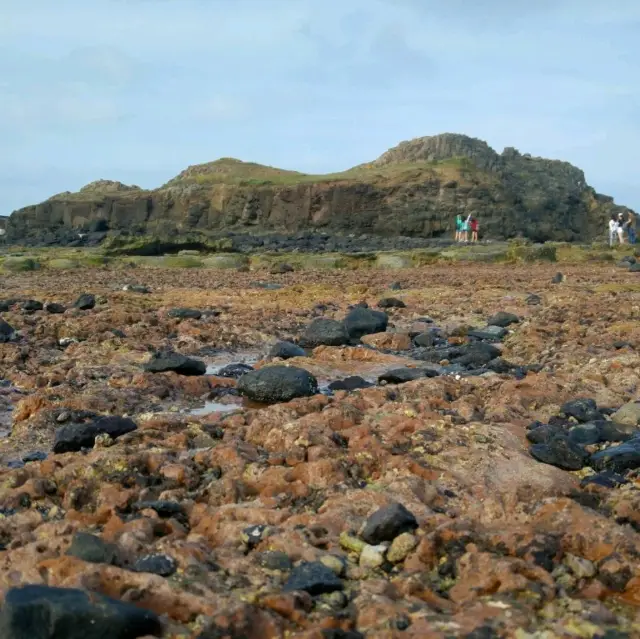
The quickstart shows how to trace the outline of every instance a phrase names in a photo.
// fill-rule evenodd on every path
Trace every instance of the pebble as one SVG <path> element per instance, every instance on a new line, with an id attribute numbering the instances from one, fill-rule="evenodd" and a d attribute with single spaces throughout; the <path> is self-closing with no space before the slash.
<path id="1" fill-rule="evenodd" d="M 601 451 L 594 453 L 591 457 L 591 464 L 595 470 L 609 470 L 618 473 L 623 473 L 640 467 L 640 439 L 633 439 L 616 446 L 612 446 Z"/>
<path id="2" fill-rule="evenodd" d="M 633 427 L 640 426 L 640 402 L 635 401 L 625 404 L 620 408 L 611 416 L 611 420 L 615 423 Z"/>
<path id="3" fill-rule="evenodd" d="M 573 417 L 580 422 L 586 423 L 601 418 L 601 413 L 598 411 L 596 403 L 593 399 L 587 398 L 582 398 L 569 401 L 562 405 L 561 412 L 568 416 Z"/>
<path id="4" fill-rule="evenodd" d="M 347 391 L 355 391 L 355 390 L 368 388 L 375 385 L 358 376 L 352 376 L 331 382 L 328 386 L 329 390 L 334 391 L 344 390 Z"/>
<path id="5" fill-rule="evenodd" d="M 399 503 L 393 503 L 379 509 L 368 518 L 362 530 L 361 536 L 364 541 L 372 545 L 377 545 L 386 541 L 391 541 L 404 532 L 412 532 L 418 528 L 418 523 L 414 515 L 403 505 Z"/>
<path id="6" fill-rule="evenodd" d="M 509 326 L 520 322 L 520 318 L 515 314 L 503 311 L 499 311 L 499 312 L 492 316 L 487 320 L 487 324 L 491 326 L 496 326 L 505 328 Z"/>
<path id="7" fill-rule="evenodd" d="M 335 555 L 330 554 L 326 554 L 321 556 L 319 561 L 325 566 L 334 572 L 338 577 L 342 576 L 345 572 L 346 568 L 346 564 L 344 559 Z"/>
<path id="8" fill-rule="evenodd" d="M 382 544 L 374 545 L 366 544 L 360 554 L 359 561 L 359 565 L 361 568 L 371 570 L 380 567 L 385 561 L 385 554 L 389 544 Z"/>
<path id="9" fill-rule="evenodd" d="M 228 364 L 230 365 L 225 366 L 216 373 L 217 376 L 222 377 L 236 379 L 255 369 L 253 367 L 247 364 L 241 363 Z"/>
<path id="10" fill-rule="evenodd" d="M 596 569 L 594 565 L 590 560 L 568 553 L 565 556 L 563 560 L 565 564 L 573 573 L 577 579 L 589 578 L 594 577 L 596 573 Z"/>
<path id="11" fill-rule="evenodd" d="M 0 317 L 0 344 L 11 340 L 15 335 L 15 329 L 9 324 Z"/>
<path id="12" fill-rule="evenodd" d="M 196 309 L 184 308 L 175 308 L 169 310 L 167 314 L 169 317 L 177 319 L 192 319 L 197 320 L 201 319 L 202 315 L 202 311 Z"/>
<path id="13" fill-rule="evenodd" d="M 95 535 L 83 532 L 77 532 L 74 536 L 71 544 L 66 553 L 69 556 L 73 556 L 89 563 L 106 564 L 112 564 L 116 563 L 117 555 L 117 545 L 106 542 L 99 537 Z"/>
<path id="14" fill-rule="evenodd" d="M 172 352 L 161 352 L 153 355 L 150 361 L 142 367 L 146 372 L 157 373 L 167 372 L 171 371 L 181 375 L 190 376 L 197 376 L 206 374 L 206 365 L 203 361 L 185 356 L 181 354 Z"/>
<path id="15" fill-rule="evenodd" d="M 96 304 L 96 299 L 94 295 L 90 294 L 83 294 L 75 301 L 74 307 L 80 310 L 90 310 L 94 308 Z"/>
<path id="16" fill-rule="evenodd" d="M 165 554 L 151 554 L 142 557 L 135 562 L 131 569 L 135 572 L 139 572 L 155 574 L 160 576 L 167 577 L 175 573 L 177 569 L 177 563 L 173 558 Z"/>
<path id="17" fill-rule="evenodd" d="M 155 501 L 141 501 L 134 504 L 132 509 L 139 511 L 150 509 L 155 511 L 160 517 L 167 518 L 177 515 L 183 514 L 183 508 L 178 502 L 167 500 L 159 500 Z"/>
<path id="18" fill-rule="evenodd" d="M 468 336 L 471 337 L 482 340 L 500 340 L 508 334 L 508 329 L 498 326 L 492 326 L 490 325 L 481 329 L 473 329 L 468 332 Z"/>
<path id="19" fill-rule="evenodd" d="M 290 571 L 293 567 L 293 563 L 290 558 L 286 553 L 279 551 L 268 551 L 256 554 L 256 561 L 260 566 L 269 570 L 276 570 L 284 572 Z"/>
<path id="20" fill-rule="evenodd" d="M 279 341 L 271 347 L 268 353 L 268 357 L 272 358 L 289 359 L 296 357 L 304 357 L 306 353 L 303 348 L 291 342 L 285 341 Z"/>
<path id="21" fill-rule="evenodd" d="M 546 443 L 535 444 L 530 448 L 530 452 L 533 457 L 541 462 L 555 466 L 564 470 L 580 470 L 586 465 L 588 458 L 587 453 L 579 446 L 572 442 L 566 437 L 562 435 L 557 435 L 551 439 Z"/>
<path id="22" fill-rule="evenodd" d="M 416 536 L 408 532 L 401 534 L 393 540 L 386 556 L 387 560 L 392 563 L 397 563 L 401 562 L 415 549 L 418 544 L 418 540 Z"/>
<path id="23" fill-rule="evenodd" d="M 52 314 L 61 314 L 65 313 L 66 309 L 64 305 L 54 302 L 50 302 L 45 305 L 44 309 L 47 313 Z"/>
<path id="24" fill-rule="evenodd" d="M 397 298 L 389 297 L 387 298 L 380 299 L 377 305 L 380 308 L 406 308 L 405 302 Z"/>
<path id="25" fill-rule="evenodd" d="M 312 596 L 328 593 L 343 589 L 343 582 L 335 573 L 335 572 L 320 562 L 304 562 L 294 568 L 284 586 L 284 592 L 290 592 L 299 590 L 308 592 Z"/>

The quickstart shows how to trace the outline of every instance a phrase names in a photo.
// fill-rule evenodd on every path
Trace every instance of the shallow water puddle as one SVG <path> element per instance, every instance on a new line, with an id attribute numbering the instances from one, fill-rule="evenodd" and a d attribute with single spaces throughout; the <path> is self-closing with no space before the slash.
<path id="1" fill-rule="evenodd" d="M 189 410 L 188 414 L 195 416 L 202 416 L 217 412 L 230 412 L 239 409 L 244 408 L 243 402 L 235 403 L 223 403 L 215 401 L 206 401 L 203 406 Z"/>

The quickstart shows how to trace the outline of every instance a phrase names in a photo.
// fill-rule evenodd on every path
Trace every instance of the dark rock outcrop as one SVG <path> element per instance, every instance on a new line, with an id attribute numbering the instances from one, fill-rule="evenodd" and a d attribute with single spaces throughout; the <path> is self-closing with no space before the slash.
<path id="1" fill-rule="evenodd" d="M 463 135 L 444 134 L 403 142 L 372 162 L 332 176 L 314 176 L 228 159 L 190 167 L 159 189 L 147 191 L 108 181 L 94 182 L 77 193 L 60 193 L 46 201 L 14 212 L 7 222 L 6 241 L 28 244 L 93 244 L 124 232 L 150 235 L 175 243 L 177 234 L 222 232 L 229 230 L 256 232 L 277 231 L 293 233 L 317 228 L 332 235 L 365 233 L 380 236 L 438 237 L 451 234 L 456 214 L 473 214 L 481 220 L 481 233 L 498 240 L 524 235 L 535 241 L 556 240 L 565 241 L 599 239 L 611 214 L 628 211 L 588 186 L 582 171 L 566 162 L 532 157 L 509 147 L 499 154 L 482 141 Z"/>

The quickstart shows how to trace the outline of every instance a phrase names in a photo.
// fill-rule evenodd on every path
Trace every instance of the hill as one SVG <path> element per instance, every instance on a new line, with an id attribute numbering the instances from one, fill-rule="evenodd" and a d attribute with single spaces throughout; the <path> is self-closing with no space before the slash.
<path id="1" fill-rule="evenodd" d="M 464 135 L 447 133 L 403 142 L 370 162 L 336 174 L 312 175 L 228 158 L 190 167 L 154 191 L 105 180 L 95 182 L 74 193 L 57 194 L 45 202 L 14 211 L 7 225 L 7 241 L 31 244 L 77 241 L 78 231 L 113 232 L 171 237 L 187 234 L 218 234 L 230 231 L 255 233 L 272 232 L 294 233 L 314 229 L 335 235 L 348 233 L 393 236 L 438 237 L 451 233 L 455 214 L 478 216 L 484 235 L 500 240 L 522 235 L 533 240 L 587 241 L 603 237 L 609 215 L 626 210 L 588 186 L 582 171 L 567 162 L 537 158 L 508 147 L 500 155 L 485 142 Z"/>

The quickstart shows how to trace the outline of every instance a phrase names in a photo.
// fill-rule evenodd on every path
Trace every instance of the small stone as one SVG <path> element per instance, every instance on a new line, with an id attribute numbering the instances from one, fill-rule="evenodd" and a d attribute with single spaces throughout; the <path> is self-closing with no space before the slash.
<path id="1" fill-rule="evenodd" d="M 546 443 L 536 444 L 530 448 L 530 454 L 536 459 L 541 462 L 555 466 L 564 470 L 579 470 L 585 466 L 588 458 L 587 453 L 579 446 L 570 441 L 567 437 L 560 435 L 554 437 Z"/>
<path id="2" fill-rule="evenodd" d="M 335 591 L 335 592 L 323 594 L 318 597 L 317 601 L 322 607 L 332 611 L 344 609 L 348 604 L 348 597 L 341 591 Z M 328 635 L 324 634 L 324 638 Z"/>
<path id="3" fill-rule="evenodd" d="M 397 384 L 402 384 L 424 378 L 429 377 L 437 377 L 439 374 L 436 368 L 399 368 L 388 371 L 378 377 L 378 383 Z"/>
<path id="4" fill-rule="evenodd" d="M 150 289 L 142 285 L 128 284 L 123 287 L 123 291 L 136 293 L 141 294 L 150 294 Z"/>
<path id="5" fill-rule="evenodd" d="M 22 462 L 26 463 L 44 461 L 48 456 L 46 452 L 40 451 L 36 451 L 25 454 L 22 458 Z"/>
<path id="6" fill-rule="evenodd" d="M 329 390 L 334 391 L 338 391 L 342 390 L 347 391 L 355 391 L 355 390 L 368 388 L 375 385 L 358 376 L 351 376 L 344 379 L 331 382 L 328 386 Z"/>
<path id="7" fill-rule="evenodd" d="M 266 525 L 260 524 L 259 525 L 251 526 L 244 529 L 241 534 L 242 542 L 250 549 L 256 547 L 262 540 L 268 536 L 269 532 L 269 528 Z"/>
<path id="8" fill-rule="evenodd" d="M 341 547 L 348 551 L 353 552 L 359 554 L 365 546 L 365 542 L 364 542 L 359 538 L 346 531 L 345 531 L 340 534 L 339 542 Z"/>
<path id="9" fill-rule="evenodd" d="M 64 305 L 54 302 L 50 302 L 45 305 L 44 309 L 47 313 L 52 314 L 61 314 L 65 313 L 66 309 Z"/>
<path id="10" fill-rule="evenodd" d="M 565 277 L 561 272 L 557 272 L 553 277 L 552 276 L 551 283 L 556 284 L 558 284 L 564 281 Z"/>
<path id="11" fill-rule="evenodd" d="M 640 426 L 640 402 L 635 401 L 625 404 L 620 408 L 611 416 L 611 420 L 615 423 L 633 427 Z"/>
<path id="12" fill-rule="evenodd" d="M 295 567 L 284 586 L 284 592 L 290 592 L 298 590 L 305 591 L 314 596 L 343 589 L 343 584 L 340 578 L 329 568 L 320 562 L 306 562 Z"/>
<path id="13" fill-rule="evenodd" d="M 93 592 L 69 588 L 58 588 L 41 585 L 29 585 L 8 589 L 0 615 L 0 637 L 5 639 L 102 639 L 107 636 L 111 639 L 133 639 L 147 635 L 160 637 L 163 631 L 162 624 L 155 613 L 128 603 L 112 599 Z"/>
<path id="14" fill-rule="evenodd" d="M 75 338 L 71 337 L 67 337 L 59 339 L 58 343 L 60 347 L 65 348 L 73 344 L 79 343 L 79 340 Z"/>
<path id="15" fill-rule="evenodd" d="M 397 298 L 391 297 L 380 299 L 377 305 L 380 308 L 406 308 L 406 304 L 401 300 Z"/>
<path id="16" fill-rule="evenodd" d="M 111 447 L 115 443 L 113 438 L 109 434 L 105 433 L 100 433 L 95 437 L 94 444 L 94 448 L 106 448 Z"/>
<path id="17" fill-rule="evenodd" d="M 431 331 L 421 333 L 414 337 L 413 341 L 416 346 L 419 347 L 429 348 L 435 345 L 437 340 L 437 335 Z"/>
<path id="18" fill-rule="evenodd" d="M 69 420 L 71 416 L 69 412 L 67 411 L 63 411 L 56 417 L 56 421 L 59 423 L 63 423 Z"/>
<path id="19" fill-rule="evenodd" d="M 328 554 L 320 557 L 320 562 L 325 566 L 333 571 L 338 577 L 342 576 L 345 572 L 346 568 L 346 564 L 343 558 L 339 557 L 335 555 Z"/>
<path id="20" fill-rule="evenodd" d="M 197 376 L 206 374 L 206 366 L 204 362 L 198 359 L 190 358 L 178 353 L 170 352 L 161 352 L 153 355 L 150 361 L 143 366 L 144 370 L 152 373 L 173 372 L 187 376 Z"/>
<path id="21" fill-rule="evenodd" d="M 177 319 L 190 319 L 199 320 L 202 316 L 202 312 L 199 310 L 187 308 L 175 308 L 169 310 L 167 314 L 169 317 Z"/>
<path id="22" fill-rule="evenodd" d="M 563 561 L 573 573 L 577 579 L 589 578 L 594 577 L 596 573 L 596 569 L 593 563 L 590 560 L 567 553 L 564 558 Z"/>
<path id="23" fill-rule="evenodd" d="M 243 363 L 236 363 L 225 366 L 216 373 L 217 376 L 222 377 L 236 379 L 249 372 L 255 369 L 251 366 Z"/>
<path id="24" fill-rule="evenodd" d="M 368 518 L 363 528 L 361 536 L 364 541 L 372 545 L 377 545 L 386 541 L 391 541 L 404 532 L 412 532 L 418 528 L 418 523 L 414 515 L 400 503 L 393 503 L 379 509 Z"/>
<path id="25" fill-rule="evenodd" d="M 498 326 L 488 326 L 482 329 L 473 329 L 468 331 L 467 336 L 482 340 L 500 340 L 508 334 L 508 329 Z"/>
<path id="26" fill-rule="evenodd" d="M 596 402 L 592 399 L 588 398 L 581 398 L 575 400 L 569 401 L 562 405 L 561 412 L 568 416 L 573 417 L 580 422 L 584 423 L 596 420 L 602 417 L 597 408 Z"/>
<path id="27" fill-rule="evenodd" d="M 290 342 L 284 341 L 280 341 L 271 347 L 268 353 L 268 357 L 272 358 L 289 359 L 297 357 L 304 357 L 306 354 L 305 350 L 299 346 Z"/>
<path id="28" fill-rule="evenodd" d="M 290 558 L 286 553 L 279 551 L 268 551 L 256 554 L 256 561 L 260 566 L 269 570 L 276 570 L 284 572 L 290 571 L 293 567 L 293 563 Z"/>
<path id="29" fill-rule="evenodd" d="M 491 326 L 496 326 L 505 328 L 509 326 L 520 322 L 520 318 L 516 314 L 500 311 L 492 316 L 487 320 L 487 324 Z"/>
<path id="30" fill-rule="evenodd" d="M 94 295 L 90 294 L 83 294 L 75 301 L 74 307 L 80 310 L 90 310 L 94 308 L 96 304 L 96 300 Z"/>
<path id="31" fill-rule="evenodd" d="M 389 290 L 397 291 L 402 289 L 403 288 L 401 283 L 399 282 L 394 282 L 389 285 Z"/>
<path id="32" fill-rule="evenodd" d="M 385 556 L 388 546 L 385 544 L 374 545 L 366 544 L 362 550 L 359 559 L 359 564 L 361 568 L 371 570 L 380 567 L 385 561 Z"/>
<path id="33" fill-rule="evenodd" d="M 182 507 L 178 502 L 167 500 L 158 500 L 156 501 L 144 501 L 136 502 L 133 506 L 133 510 L 140 511 L 150 509 L 155 511 L 160 517 L 165 518 L 173 517 L 177 515 L 181 515 L 184 511 Z"/>
<path id="34" fill-rule="evenodd" d="M 531 294 L 526 297 L 525 301 L 529 306 L 539 305 L 543 302 L 540 296 L 535 294 Z"/>
<path id="35" fill-rule="evenodd" d="M 66 553 L 66 555 L 75 557 L 90 563 L 103 564 L 112 564 L 116 563 L 117 555 L 117 548 L 115 544 L 105 542 L 100 537 L 87 533 L 81 532 L 77 532 L 74 536 L 71 544 Z"/>
<path id="36" fill-rule="evenodd" d="M 170 576 L 176 572 L 177 568 L 177 563 L 173 558 L 165 554 L 150 554 L 138 559 L 134 564 L 131 569 L 135 572 L 150 573 L 165 577 Z"/>
<path id="37" fill-rule="evenodd" d="M 0 343 L 7 342 L 11 340 L 15 337 L 15 329 L 5 321 L 0 318 Z"/>
<path id="38" fill-rule="evenodd" d="M 610 589 L 616 592 L 623 592 L 632 577 L 632 574 L 629 562 L 617 553 L 613 553 L 602 560 L 598 566 L 598 577 L 601 582 Z"/>
<path id="39" fill-rule="evenodd" d="M 418 539 L 412 533 L 407 532 L 400 535 L 394 539 L 387 553 L 387 560 L 392 563 L 398 563 L 402 561 L 415 549 L 418 544 Z"/>
<path id="40" fill-rule="evenodd" d="M 617 473 L 623 473 L 640 467 L 640 439 L 633 439 L 616 446 L 612 446 L 591 455 L 591 464 L 594 469 L 599 470 L 608 470 Z"/>
<path id="41" fill-rule="evenodd" d="M 32 313 L 38 311 L 43 310 L 44 306 L 42 303 L 36 300 L 27 300 L 23 303 L 22 308 L 26 313 Z"/>

